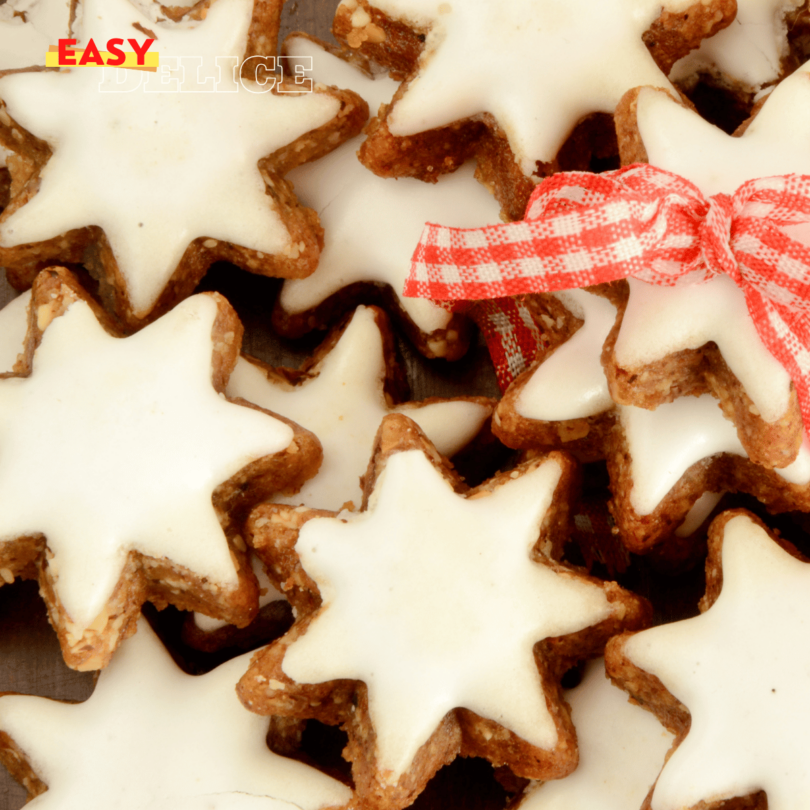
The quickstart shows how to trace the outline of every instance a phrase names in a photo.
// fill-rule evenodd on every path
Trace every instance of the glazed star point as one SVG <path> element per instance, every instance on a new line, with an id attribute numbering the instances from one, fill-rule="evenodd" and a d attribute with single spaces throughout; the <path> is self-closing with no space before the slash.
<path id="1" fill-rule="evenodd" d="M 601 363 L 602 347 L 615 320 L 616 308 L 610 300 L 578 288 L 556 294 L 569 311 L 583 322 L 582 326 L 534 370 L 514 406 L 523 417 L 545 421 L 555 421 L 594 416 L 613 408 L 613 404 Z"/>
<path id="2" fill-rule="evenodd" d="M 765 421 L 774 422 L 786 412 L 790 404 L 791 381 L 787 372 L 768 350 L 758 335 L 743 292 L 728 276 L 718 275 L 703 283 L 662 286 L 629 278 L 630 294 L 614 350 L 615 362 L 623 368 L 637 368 L 684 349 L 698 349 L 711 342 L 716 344 L 729 368 L 753 402 L 757 411 Z"/>
<path id="3" fill-rule="evenodd" d="M 262 369 L 245 360 L 239 362 L 229 382 L 228 395 L 238 396 L 276 413 L 288 416 L 319 437 L 324 447 L 324 460 L 318 472 L 294 495 L 280 495 L 273 499 L 278 503 L 301 504 L 336 511 L 350 504 L 359 509 L 362 499 L 362 477 L 366 471 L 375 433 L 386 413 L 404 411 L 422 427 L 444 455 L 453 456 L 477 434 L 491 410 L 487 405 L 462 399 L 391 407 L 385 398 L 384 388 L 387 372 L 379 315 L 373 308 L 359 307 L 336 344 L 310 371 L 312 375 L 293 386 L 269 377 Z"/>
<path id="4" fill-rule="evenodd" d="M 412 178 L 384 179 L 367 170 L 357 159 L 356 153 L 362 138 L 354 139 L 318 161 L 294 169 L 289 175 L 301 200 L 318 212 L 325 230 L 325 242 L 317 270 L 306 278 L 289 280 L 284 283 L 279 302 L 285 312 L 296 314 L 314 308 L 331 295 L 356 282 L 383 283 L 391 286 L 401 307 L 422 332 L 428 333 L 445 328 L 451 317 L 447 310 L 430 301 L 401 295 L 413 251 L 425 222 L 436 221 L 459 227 L 499 223 L 499 207 L 494 199 L 473 177 L 473 166 L 469 164 L 429 185 Z M 317 68 L 315 78 L 320 81 L 351 89 L 367 100 L 373 113 L 381 103 L 389 103 L 398 85 L 386 76 L 371 77 L 303 37 L 285 41 L 285 49 L 294 57 L 311 56 Z"/>
<path id="5" fill-rule="evenodd" d="M 87 303 L 78 300 L 48 325 L 34 356 L 31 376 L 0 379 L 0 443 L 4 450 L 0 466 L 0 535 L 5 543 L 42 533 L 51 554 L 49 566 L 56 594 L 80 634 L 98 616 L 115 587 L 132 550 L 157 558 L 166 558 L 223 587 L 234 587 L 239 580 L 212 499 L 214 490 L 248 464 L 264 456 L 281 452 L 293 440 L 291 428 L 265 414 L 231 403 L 218 394 L 211 383 L 212 329 L 218 309 L 213 297 L 195 296 L 150 326 L 128 338 L 113 338 L 101 326 Z M 40 315 L 47 318 L 47 305 L 40 306 Z"/>
<path id="6" fill-rule="evenodd" d="M 574 633 L 608 618 L 612 611 L 601 589 L 529 559 L 562 469 L 551 459 L 483 497 L 468 500 L 458 495 L 419 449 L 392 454 L 378 478 L 366 512 L 334 518 L 315 518 L 304 525 L 296 547 L 305 570 L 319 584 L 325 605 L 305 633 L 290 646 L 283 661 L 284 672 L 298 682 L 315 683 L 338 678 L 362 680 L 368 687 L 370 715 L 376 731 L 378 765 L 396 778 L 405 771 L 447 712 L 460 705 L 499 723 L 537 747 L 553 749 L 558 733 L 547 707 L 533 652 L 534 645 L 544 638 Z M 508 694 L 495 685 L 510 682 Z"/>
<path id="7" fill-rule="evenodd" d="M 24 695 L 6 695 L 0 698 L 0 729 L 14 740 L 48 789 L 35 800 L 38 807 L 71 810 L 91 806 L 137 810 L 142 807 L 189 810 L 247 810 L 264 807 L 274 810 L 317 810 L 345 805 L 352 794 L 348 788 L 311 767 L 272 753 L 266 746 L 268 720 L 245 710 L 239 702 L 233 687 L 250 662 L 248 654 L 232 660 L 205 675 L 190 676 L 179 669 L 147 623 L 142 619 L 137 633 L 123 644 L 113 663 L 101 674 L 94 692 L 85 703 L 73 704 Z"/>
<path id="8" fill-rule="evenodd" d="M 576 123 L 591 112 L 612 112 L 626 90 L 645 84 L 672 89 L 669 83 L 650 55 L 641 37 L 660 14 L 661 0 L 644 0 L 640 3 L 615 0 L 594 4 L 583 0 L 518 0 L 504 4 L 487 0 L 460 0 L 450 3 L 428 2 L 410 10 L 395 0 L 374 0 L 372 5 L 389 14 L 429 26 L 420 72 L 409 84 L 403 97 L 395 103 L 388 122 L 393 135 L 408 136 L 486 112 L 492 113 L 508 138 L 524 174 L 531 175 L 537 161 L 551 162 Z M 678 9 L 685 3 L 667 3 L 666 8 Z M 515 79 L 526 75 L 538 77 L 530 82 Z M 558 69 L 563 60 L 566 70 Z"/>
<path id="9" fill-rule="evenodd" d="M 769 95 L 761 108 L 743 133 L 736 137 L 727 134 L 666 95 L 649 88 L 642 88 L 636 106 L 636 125 L 650 164 L 680 175 L 694 183 L 707 195 L 718 193 L 733 194 L 744 182 L 757 178 L 788 174 L 810 174 L 810 154 L 806 147 L 810 131 L 810 61 L 782 81 Z"/>
<path id="10" fill-rule="evenodd" d="M 54 152 L 41 171 L 39 190 L 27 203 L 0 221 L 0 245 L 6 248 L 43 241 L 84 226 L 100 226 L 110 245 L 136 317 L 144 317 L 156 303 L 191 242 L 201 237 L 233 243 L 267 254 L 295 254 L 295 248 L 280 217 L 271 206 L 257 162 L 335 117 L 340 102 L 322 92 L 291 96 L 252 92 L 235 84 L 232 92 L 180 92 L 174 57 L 199 56 L 204 60 L 202 75 L 217 70 L 212 61 L 216 56 L 241 58 L 245 50 L 253 0 L 217 0 L 204 21 L 193 25 L 155 23 L 126 0 L 85 0 L 83 12 L 85 38 L 103 42 L 127 32 L 143 38 L 142 30 L 154 30 L 158 38 L 150 49 L 159 52 L 165 66 L 143 79 L 139 72 L 91 67 L 10 75 L 0 80 L 0 92 L 10 116 L 28 131 L 47 142 Z M 120 93 L 120 73 L 145 85 Z M 183 81 L 194 82 L 193 70 L 179 66 Z"/>
<path id="11" fill-rule="evenodd" d="M 726 81 L 741 82 L 756 93 L 765 85 L 776 81 L 781 77 L 788 50 L 786 14 L 802 5 L 802 0 L 738 0 L 737 16 L 730 25 L 701 43 L 700 47 L 676 63 L 670 75 L 673 81 L 681 81 L 703 71 L 721 75 Z"/>
<path id="12" fill-rule="evenodd" d="M 715 603 L 700 616 L 638 633 L 625 643 L 625 654 L 637 666 L 656 677 L 687 708 L 692 718 L 689 733 L 668 760 L 659 778 L 652 798 L 652 810 L 673 810 L 706 801 L 718 801 L 765 790 L 770 808 L 781 810 L 810 800 L 810 786 L 803 754 L 807 745 L 808 714 L 803 696 L 810 659 L 806 646 L 797 641 L 806 635 L 806 618 L 810 609 L 810 566 L 787 553 L 750 517 L 739 513 L 725 523 L 722 550 L 722 589 Z"/>

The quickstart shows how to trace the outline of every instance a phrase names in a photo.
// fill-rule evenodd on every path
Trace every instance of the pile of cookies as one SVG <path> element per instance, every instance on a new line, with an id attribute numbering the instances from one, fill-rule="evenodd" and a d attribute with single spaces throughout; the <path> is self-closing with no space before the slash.
<path id="1" fill-rule="evenodd" d="M 457 808 L 778 809 L 810 799 L 804 765 L 809 563 L 810 461 L 810 324 L 805 324 L 810 274 L 810 16 L 805 0 L 332 0 L 299 7 L 282 25 L 281 0 L 210 0 L 168 7 L 151 0 L 8 0 L 0 6 L 0 262 L 8 279 L 0 325 L 0 759 L 21 788 L 0 784 L 2 806 L 102 807 L 235 810 Z"/>

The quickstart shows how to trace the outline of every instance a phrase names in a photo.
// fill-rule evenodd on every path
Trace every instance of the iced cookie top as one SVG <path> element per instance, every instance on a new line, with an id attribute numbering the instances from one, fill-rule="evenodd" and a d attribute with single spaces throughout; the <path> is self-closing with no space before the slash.
<path id="1" fill-rule="evenodd" d="M 737 0 L 737 16 L 730 25 L 701 43 L 700 47 L 676 63 L 669 75 L 674 82 L 684 79 L 702 71 L 707 71 L 717 74 L 728 82 L 740 82 L 746 90 L 757 92 L 765 85 L 779 79 L 783 71 L 783 61 L 788 55 L 787 29 L 786 14 L 801 5 L 804 0 Z"/>
<path id="2" fill-rule="evenodd" d="M 377 429 L 386 413 L 404 409 L 392 407 L 386 400 L 384 386 L 388 371 L 383 350 L 383 340 L 374 309 L 359 307 L 338 342 L 313 370 L 313 376 L 294 386 L 269 377 L 260 368 L 245 361 L 238 363 L 226 391 L 294 420 L 317 435 L 324 448 L 324 460 L 318 472 L 295 495 L 274 497 L 275 502 L 305 505 L 335 511 L 345 507 L 359 509 L 362 501 L 361 477 L 365 474 Z M 480 402 L 447 400 L 414 407 L 405 406 L 406 414 L 419 424 L 443 455 L 454 455 L 476 435 L 491 410 Z"/>
<path id="3" fill-rule="evenodd" d="M 159 810 L 260 810 L 313 810 L 344 805 L 351 797 L 350 789 L 305 764 L 274 755 L 266 746 L 268 720 L 244 709 L 236 695 L 234 686 L 249 664 L 249 655 L 241 656 L 202 676 L 189 676 L 178 668 L 146 622 L 141 620 L 137 634 L 125 641 L 110 666 L 101 674 L 94 692 L 86 702 L 74 705 L 36 697 L 9 695 L 0 698 L 0 728 L 24 751 L 38 777 L 47 784 L 48 790 L 36 799 L 37 807 L 76 810 L 90 806 L 139 810 L 147 806 Z"/>
<path id="4" fill-rule="evenodd" d="M 538 366 L 527 382 L 516 403 L 516 410 L 526 418 L 548 421 L 573 419 L 593 416 L 612 408 L 613 404 L 601 362 L 602 347 L 615 321 L 617 307 L 606 298 L 581 289 L 558 292 L 554 294 L 575 317 L 583 321 L 582 326 L 563 344 Z"/>
<path id="5" fill-rule="evenodd" d="M 274 95 L 266 87 L 239 81 L 235 68 L 245 53 L 253 0 L 216 0 L 203 21 L 180 24 L 152 21 L 126 0 L 86 0 L 83 12 L 83 39 L 106 43 L 110 37 L 134 37 L 142 46 L 146 29 L 157 36 L 149 51 L 159 53 L 161 65 L 156 72 L 84 66 L 58 72 L 18 74 L 0 79 L 0 94 L 12 118 L 51 147 L 54 153 L 41 171 L 41 186 L 32 199 L 0 223 L 0 246 L 9 247 L 46 240 L 76 228 L 99 225 L 110 244 L 133 310 L 139 318 L 150 311 L 192 241 L 202 237 L 229 242 L 269 254 L 296 253 L 287 230 L 271 203 L 257 161 L 333 119 L 341 103 L 326 93 Z"/>
<path id="6" fill-rule="evenodd" d="M 69 36 L 71 0 L 6 0 L 0 7 L 0 70 L 16 69 L 45 64 L 46 53 L 50 45 L 56 45 L 58 40 Z"/>
<path id="7" fill-rule="evenodd" d="M 255 459 L 284 450 L 292 440 L 292 428 L 263 413 L 228 402 L 212 386 L 212 329 L 219 308 L 212 297 L 200 294 L 133 336 L 119 339 L 106 333 L 85 301 L 75 301 L 64 314 L 50 321 L 49 304 L 40 305 L 36 315 L 45 334 L 34 356 L 31 376 L 0 379 L 0 442 L 4 450 L 0 468 L 0 537 L 5 542 L 42 532 L 52 555 L 48 563 L 58 598 L 80 631 L 92 622 L 111 595 L 131 551 L 169 560 L 224 588 L 237 585 L 236 569 L 211 499 L 215 488 Z"/>
<path id="8" fill-rule="evenodd" d="M 673 810 L 706 800 L 717 801 L 765 790 L 770 808 L 780 810 L 810 801 L 810 784 L 804 756 L 808 732 L 806 674 L 810 666 L 810 652 L 802 642 L 810 603 L 810 566 L 787 553 L 746 515 L 736 515 L 725 526 L 719 563 L 722 567 L 722 589 L 716 602 L 701 616 L 638 633 L 627 641 L 623 650 L 632 663 L 655 676 L 690 711 L 691 730 L 664 767 L 653 794 L 652 810 Z"/>
<path id="9" fill-rule="evenodd" d="M 661 93 L 649 88 L 642 89 L 637 100 L 637 126 L 649 163 L 680 175 L 697 185 L 706 196 L 721 193 L 731 194 L 743 183 L 752 179 L 793 173 L 810 175 L 810 153 L 807 149 L 807 141 L 810 130 L 810 63 L 807 63 L 780 83 L 770 94 L 760 110 L 741 136 L 733 137 L 710 124 L 695 113 Z"/>
<path id="10" fill-rule="evenodd" d="M 734 424 L 723 416 L 716 399 L 707 393 L 699 397 L 682 397 L 651 410 L 629 406 L 618 406 L 618 411 L 630 455 L 630 467 L 633 485 L 630 500 L 634 510 L 640 515 L 651 514 L 691 466 L 704 459 L 723 453 L 733 454 L 744 458 L 748 456 L 740 441 Z M 788 483 L 802 485 L 810 484 L 810 446 L 805 438 L 794 461 L 785 468 L 776 468 L 772 471 Z"/>
<path id="11" fill-rule="evenodd" d="M 532 560 L 531 554 L 562 472 L 559 461 L 551 458 L 477 498 L 460 497 L 420 449 L 402 451 L 388 457 L 364 512 L 309 520 L 302 528 L 296 547 L 305 571 L 317 582 L 324 605 L 305 633 L 288 648 L 283 664 L 284 673 L 303 684 L 346 678 L 364 681 L 368 689 L 370 716 L 375 728 L 377 766 L 394 781 L 411 766 L 415 755 L 450 710 L 461 706 L 502 725 L 534 745 L 548 749 L 555 747 L 557 731 L 546 701 L 533 650 L 541 639 L 573 633 L 609 618 L 613 611 L 602 589 L 594 583 Z"/>
<path id="12" fill-rule="evenodd" d="M 621 96 L 633 87 L 645 84 L 671 88 L 641 38 L 664 9 L 677 13 L 692 5 L 691 0 L 604 0 L 596 4 L 585 0 L 515 0 L 506 4 L 492 0 L 407 0 L 373 0 L 371 5 L 427 34 L 418 72 L 410 82 L 403 97 L 397 101 L 387 122 L 392 133 L 404 137 L 486 112 L 492 113 L 505 134 L 524 174 L 531 175 L 537 161 L 551 162 L 576 123 L 592 112 L 613 112 Z M 344 0 L 342 6 L 351 8 L 354 0 Z"/>
<path id="13" fill-rule="evenodd" d="M 445 175 L 435 184 L 427 184 L 411 178 L 385 179 L 375 175 L 360 163 L 355 154 L 363 139 L 359 136 L 318 161 L 296 168 L 289 175 L 301 200 L 318 212 L 325 231 L 325 242 L 317 271 L 308 278 L 285 281 L 280 298 L 281 307 L 287 312 L 296 313 L 311 309 L 333 294 L 355 282 L 389 283 L 397 295 L 399 303 L 421 331 L 428 333 L 446 326 L 450 318 L 449 311 L 425 299 L 406 297 L 401 294 L 413 251 L 425 222 L 440 221 L 461 227 L 472 227 L 499 222 L 499 206 L 490 193 L 474 179 L 471 164 L 450 175 Z M 353 90 L 367 101 L 372 114 L 384 103 L 390 102 L 399 84 L 383 75 L 371 78 L 349 63 L 331 54 L 307 38 L 293 37 L 285 41 L 285 52 L 293 59 L 311 58 L 314 64 L 313 76 L 319 81 Z"/>
<path id="14" fill-rule="evenodd" d="M 791 381 L 787 372 L 762 343 L 747 307 L 744 294 L 728 276 L 721 275 L 699 284 L 682 284 L 671 287 L 660 286 L 629 278 L 630 295 L 615 347 L 615 359 L 619 366 L 630 369 L 654 362 L 672 353 L 687 349 L 697 349 L 712 341 L 717 345 L 724 359 L 766 422 L 775 422 L 784 414 L 790 401 Z"/>

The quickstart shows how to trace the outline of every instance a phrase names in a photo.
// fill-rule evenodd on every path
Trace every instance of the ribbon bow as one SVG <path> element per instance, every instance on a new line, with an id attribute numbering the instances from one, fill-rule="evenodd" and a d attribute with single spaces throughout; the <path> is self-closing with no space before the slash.
<path id="1" fill-rule="evenodd" d="M 577 288 L 630 277 L 665 286 L 703 281 L 724 272 L 742 289 L 761 340 L 794 380 L 805 425 L 810 426 L 810 176 L 791 175 L 754 179 L 743 184 L 733 195 L 719 194 L 706 198 L 695 185 L 679 176 L 643 163 L 600 174 L 573 172 L 554 175 L 539 184 L 532 195 L 523 221 L 472 229 L 453 229 L 428 223 L 415 250 L 404 294 L 453 303 L 450 308 L 490 321 L 485 329 L 502 388 L 531 360 L 531 343 L 538 344 L 519 302 L 508 296 Z M 507 320 L 524 331 L 512 339 L 512 347 L 502 345 Z M 807 244 L 791 237 L 784 227 L 807 225 Z M 515 344 L 519 345 L 520 362 L 515 362 Z"/>

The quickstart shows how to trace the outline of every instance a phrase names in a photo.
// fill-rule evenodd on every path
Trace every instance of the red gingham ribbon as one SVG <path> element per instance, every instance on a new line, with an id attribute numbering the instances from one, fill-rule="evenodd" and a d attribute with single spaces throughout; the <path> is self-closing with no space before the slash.
<path id="1" fill-rule="evenodd" d="M 479 302 L 531 293 L 577 288 L 629 277 L 666 286 L 704 281 L 719 273 L 727 273 L 744 292 L 749 310 L 762 341 L 793 378 L 806 426 L 810 424 L 810 247 L 786 235 L 781 226 L 810 223 L 810 176 L 790 175 L 757 179 L 744 183 L 733 195 L 717 194 L 707 199 L 695 185 L 681 177 L 644 163 L 601 174 L 573 172 L 556 174 L 539 184 L 532 195 L 523 221 L 472 229 L 456 229 L 427 224 L 415 251 L 404 294 L 452 303 L 455 311 L 468 311 L 482 321 Z M 502 385 L 515 375 L 501 367 L 498 375 Z M 531 360 L 532 346 L 529 340 L 521 347 L 526 361 Z M 515 305 L 498 302 L 503 311 Z"/>

